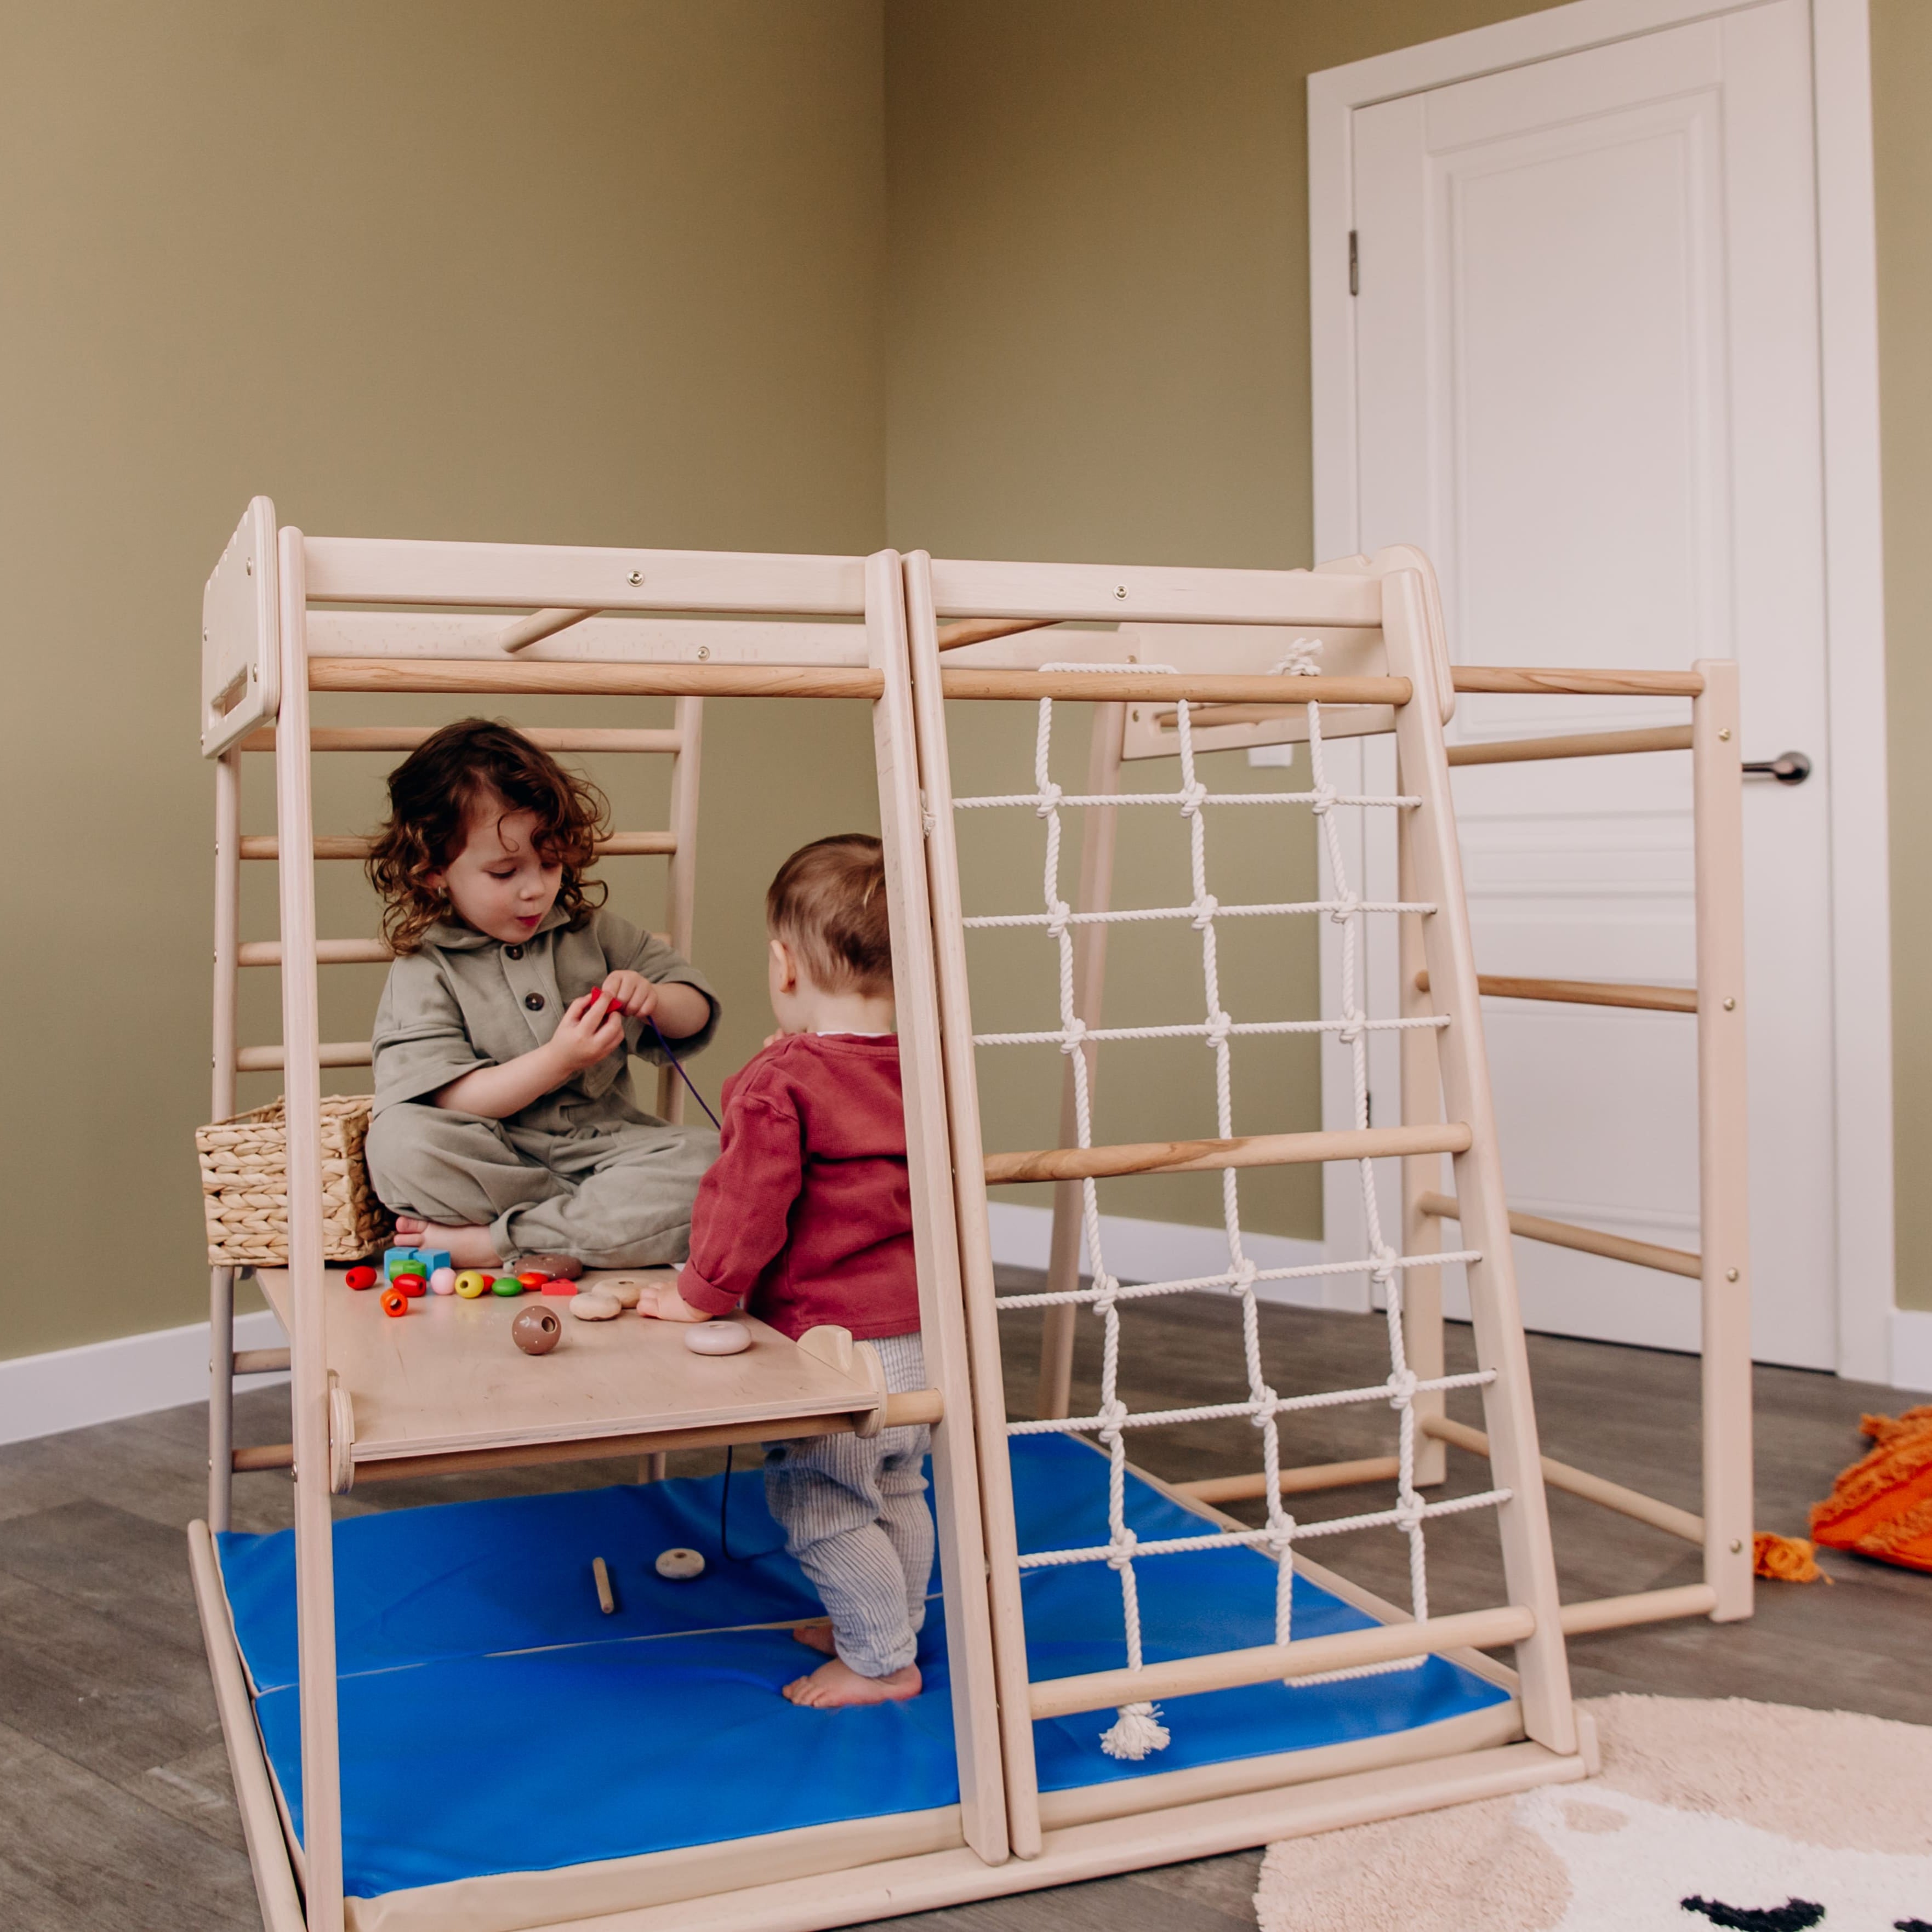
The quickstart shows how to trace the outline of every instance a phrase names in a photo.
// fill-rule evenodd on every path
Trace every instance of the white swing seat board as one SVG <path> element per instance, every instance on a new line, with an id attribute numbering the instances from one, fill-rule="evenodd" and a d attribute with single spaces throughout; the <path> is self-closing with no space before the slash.
<path id="1" fill-rule="evenodd" d="M 832 1715 L 796 1710 L 776 1695 L 786 1677 L 812 1666 L 786 1628 L 818 1609 L 747 1471 L 733 1482 L 730 1562 L 716 1545 L 720 1478 L 381 1513 L 338 1523 L 335 1540 L 350 1920 L 356 1932 L 491 1932 L 644 1909 L 773 1881 L 930 1856 L 961 1842 L 942 1620 L 936 1600 L 921 1643 L 929 1692 L 913 1703 Z M 1365 1717 L 1359 1687 L 1264 1687 L 1174 1702 L 1174 1747 L 1137 1765 L 1105 1757 L 1095 1713 L 1040 1724 L 1048 1824 L 1070 1832 L 1123 1814 L 1177 1812 L 1252 1793 L 1270 1818 L 1282 1786 L 1511 1748 L 1522 1724 L 1504 1671 L 1434 1660 L 1423 1671 L 1375 1681 L 1383 1708 Z M 292 1552 L 288 1535 L 212 1538 L 197 1528 L 190 1548 L 226 1733 L 259 1869 L 288 1860 L 281 1837 L 297 1744 Z M 1237 1637 L 1268 1622 L 1273 1567 L 1243 1550 L 1203 1556 L 1196 1588 L 1148 1605 L 1150 1646 L 1196 1645 L 1187 1599 L 1227 1604 Z M 1016 1459 L 1030 1541 L 1090 1508 L 1107 1467 L 1078 1443 L 1028 1443 Z M 1060 1571 L 1029 1591 L 1029 1622 L 1042 1660 L 1088 1660 L 1098 1576 Z M 664 1584 L 650 1568 L 654 1550 L 671 1542 L 704 1547 L 712 1564 L 699 1585 Z M 1308 1579 L 1304 1623 L 1370 1622 L 1372 1598 L 1347 1602 Z M 1136 1477 L 1133 1514 L 1151 1531 L 1202 1516 Z M 601 1616 L 589 1573 L 591 1555 L 604 1554 L 617 1582 L 618 1614 Z M 874 1904 L 812 1921 L 829 1925 L 891 1909 Z M 1229 1843 L 1259 1843 L 1277 1827 L 1259 1822 Z M 966 1852 L 953 1880 L 988 1869 Z"/>
<path id="2" fill-rule="evenodd" d="M 329 1268 L 324 1278 L 331 1365 L 352 1414 L 354 1462 L 360 1466 L 436 1456 L 662 1436 L 693 1436 L 702 1441 L 758 1440 L 776 1432 L 812 1433 L 799 1425 L 822 1420 L 829 1427 L 878 1403 L 870 1383 L 805 1352 L 796 1343 L 754 1318 L 743 1317 L 752 1345 L 735 1356 L 699 1356 L 685 1347 L 685 1326 L 644 1319 L 629 1310 L 604 1321 L 581 1321 L 569 1314 L 570 1297 L 419 1296 L 400 1318 L 384 1313 L 379 1292 L 350 1290 L 344 1270 Z M 563 1334 L 551 1353 L 532 1358 L 515 1346 L 509 1330 L 516 1315 L 536 1306 L 560 1316 Z M 277 1316 L 293 1332 L 286 1270 L 261 1269 L 257 1279 Z M 621 1277 L 670 1280 L 663 1272 L 591 1270 L 581 1280 L 584 1289 Z"/>

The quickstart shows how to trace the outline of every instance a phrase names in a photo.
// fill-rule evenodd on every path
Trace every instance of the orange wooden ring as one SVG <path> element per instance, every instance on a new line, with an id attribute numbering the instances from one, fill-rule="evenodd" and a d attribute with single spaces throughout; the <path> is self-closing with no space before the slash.
<path id="1" fill-rule="evenodd" d="M 386 1315 L 393 1317 L 405 1316 L 408 1312 L 410 1298 L 398 1288 L 392 1287 L 386 1290 L 380 1298 L 380 1304 Z"/>

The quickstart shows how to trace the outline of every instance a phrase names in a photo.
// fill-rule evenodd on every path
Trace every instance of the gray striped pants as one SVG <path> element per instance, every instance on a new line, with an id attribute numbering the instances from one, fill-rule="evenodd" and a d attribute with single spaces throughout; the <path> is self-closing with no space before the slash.
<path id="1" fill-rule="evenodd" d="M 830 1616 L 836 1654 L 855 1672 L 872 1678 L 889 1675 L 914 1660 L 934 1558 L 934 1533 L 922 1468 L 930 1432 L 921 1426 L 889 1428 L 868 1441 L 844 1433 L 766 1444 L 765 1482 L 768 1508 L 786 1532 L 788 1552 L 800 1564 Z M 927 1386 L 920 1334 L 872 1339 L 892 1393 Z"/>

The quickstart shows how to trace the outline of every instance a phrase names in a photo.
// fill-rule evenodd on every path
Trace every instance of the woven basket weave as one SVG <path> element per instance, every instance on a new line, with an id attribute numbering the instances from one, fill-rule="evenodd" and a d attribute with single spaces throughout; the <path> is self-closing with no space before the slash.
<path id="1" fill-rule="evenodd" d="M 196 1140 L 201 1172 L 211 1264 L 285 1265 L 287 1261 L 286 1138 L 284 1103 L 280 1099 L 268 1105 L 196 1130 Z M 394 1220 L 373 1192 L 362 1150 L 373 1106 L 373 1096 L 328 1097 L 320 1102 L 324 1258 L 330 1261 L 357 1260 L 382 1248 L 394 1230 Z"/>

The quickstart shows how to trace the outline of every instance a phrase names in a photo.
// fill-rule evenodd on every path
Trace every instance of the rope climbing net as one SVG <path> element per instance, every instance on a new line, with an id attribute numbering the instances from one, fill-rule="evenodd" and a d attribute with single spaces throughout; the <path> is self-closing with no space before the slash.
<path id="1" fill-rule="evenodd" d="M 1103 1324 L 1098 1406 L 1091 1414 L 1009 1423 L 1008 1434 L 1082 1433 L 1096 1436 L 1110 1459 L 1106 1542 L 1022 1555 L 1022 1569 L 1104 1562 L 1120 1577 L 1128 1669 L 1143 1667 L 1136 1562 L 1144 1558 L 1241 1545 L 1269 1554 L 1276 1564 L 1276 1642 L 1291 1640 L 1294 1548 L 1312 1539 L 1377 1528 L 1393 1528 L 1408 1539 L 1412 1614 L 1429 1614 L 1424 1526 L 1431 1519 L 1502 1503 L 1506 1489 L 1428 1502 L 1414 1487 L 1417 1395 L 1484 1384 L 1491 1372 L 1419 1378 L 1406 1362 L 1402 1319 L 1405 1270 L 1480 1258 L 1474 1250 L 1405 1256 L 1385 1238 L 1372 1160 L 1358 1162 L 1368 1255 L 1305 1265 L 1261 1268 L 1244 1251 L 1237 1169 L 1220 1171 L 1228 1265 L 1218 1273 L 1183 1280 L 1125 1283 L 1108 1266 L 1095 1180 L 1082 1182 L 1082 1220 L 1090 1286 L 997 1298 L 1003 1311 L 1071 1304 L 1090 1307 Z M 1054 1029 L 976 1034 L 976 1046 L 1056 1046 L 1070 1066 L 1078 1147 L 1093 1146 L 1089 1047 L 1102 1042 L 1189 1038 L 1203 1040 L 1213 1054 L 1216 1136 L 1233 1138 L 1232 1042 L 1244 1036 L 1333 1034 L 1351 1052 L 1355 1126 L 1369 1126 L 1368 1040 L 1374 1031 L 1446 1025 L 1444 1017 L 1371 1018 L 1364 1009 L 1364 922 L 1370 914 L 1429 914 L 1430 904 L 1364 901 L 1352 888 L 1336 819 L 1337 808 L 1413 810 L 1418 798 L 1342 794 L 1329 783 L 1317 703 L 1306 706 L 1312 789 L 1305 792 L 1210 792 L 1196 776 L 1188 703 L 1176 703 L 1180 786 L 1174 792 L 1066 794 L 1050 776 L 1054 700 L 1040 702 L 1032 792 L 956 799 L 958 810 L 1030 808 L 1046 823 L 1043 910 L 967 917 L 967 928 L 1040 928 L 1057 948 L 1060 1019 Z M 1260 1526 L 1141 1541 L 1125 1519 L 1126 1437 L 1136 1429 L 1246 1417 L 1260 1435 L 1267 1520 Z M 1268 1384 L 1262 1362 L 1256 1289 L 1262 1282 L 1366 1274 L 1385 1305 L 1390 1374 L 1376 1385 L 1283 1396 Z M 1198 1292 L 1228 1293 L 1240 1301 L 1247 1394 L 1244 1401 L 1132 1412 L 1120 1398 L 1120 1307 L 1130 1301 Z M 1204 1019 L 1148 1027 L 1088 1027 L 1076 1006 L 1073 933 L 1082 924 L 1186 921 L 1201 934 Z M 1076 911 L 1065 902 L 1060 884 L 1064 812 L 1086 807 L 1178 810 L 1188 838 L 1192 896 L 1187 905 L 1116 911 Z M 1279 1418 L 1298 1411 L 1386 1401 L 1399 1418 L 1394 1506 L 1339 1518 L 1301 1523 L 1282 1505 Z M 1341 928 L 1341 1010 L 1335 1018 L 1237 1020 L 1223 1007 L 1217 959 L 1217 922 L 1232 918 L 1326 915 Z M 1316 814 L 1329 866 L 1329 896 L 1305 902 L 1222 904 L 1208 889 L 1205 806 L 1307 806 Z M 1100 1742 L 1109 1756 L 1138 1760 L 1169 1741 L 1155 1705 L 1125 1704 Z M 1288 1682 L 1304 1684 L 1421 1667 L 1421 1657 Z M 1276 669 L 1312 672 L 1313 647 L 1300 644 Z M 1165 667 L 1057 664 L 1046 671 L 1168 669 Z"/>

